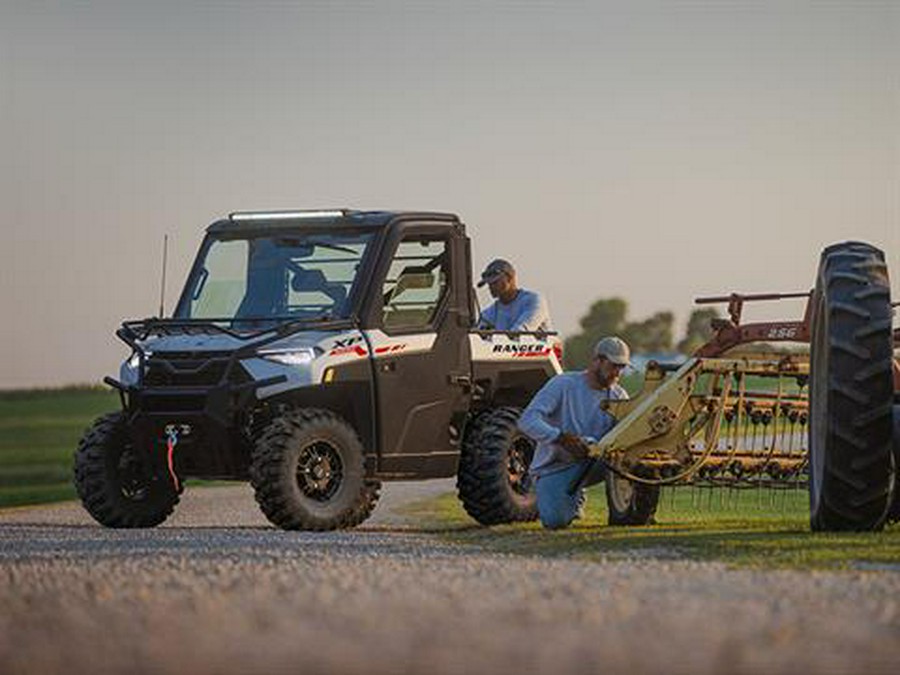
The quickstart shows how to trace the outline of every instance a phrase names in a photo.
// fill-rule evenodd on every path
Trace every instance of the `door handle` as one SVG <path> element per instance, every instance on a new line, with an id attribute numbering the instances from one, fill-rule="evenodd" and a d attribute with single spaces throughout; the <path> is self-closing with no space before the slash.
<path id="1" fill-rule="evenodd" d="M 396 372 L 396 361 L 382 361 L 379 366 L 381 372 L 385 373 Z"/>

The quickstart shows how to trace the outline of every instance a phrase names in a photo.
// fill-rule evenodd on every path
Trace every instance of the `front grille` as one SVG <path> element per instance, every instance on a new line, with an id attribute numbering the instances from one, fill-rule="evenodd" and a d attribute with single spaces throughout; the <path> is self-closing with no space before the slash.
<path id="1" fill-rule="evenodd" d="M 155 354 L 147 360 L 143 381 L 144 386 L 151 387 L 211 387 L 221 384 L 226 373 L 231 356 L 212 353 L 195 353 L 173 352 L 171 353 Z M 248 381 L 249 377 L 240 364 L 236 363 L 230 374 L 229 383 L 236 384 Z"/>
<path id="2" fill-rule="evenodd" d="M 206 397 L 203 395 L 188 395 L 154 394 L 144 396 L 141 401 L 141 406 L 143 411 L 149 413 L 198 413 L 203 412 L 206 402 Z"/>

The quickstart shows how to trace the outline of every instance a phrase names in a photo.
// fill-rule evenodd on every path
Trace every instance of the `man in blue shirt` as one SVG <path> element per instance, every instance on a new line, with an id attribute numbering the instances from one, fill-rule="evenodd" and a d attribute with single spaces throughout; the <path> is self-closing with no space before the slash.
<path id="1" fill-rule="evenodd" d="M 569 487 L 586 470 L 588 445 L 594 443 L 611 430 L 615 423 L 615 417 L 600 408 L 601 402 L 608 399 L 628 399 L 627 392 L 618 383 L 621 373 L 631 363 L 629 346 L 618 337 L 605 337 L 595 345 L 592 360 L 585 371 L 563 373 L 550 379 L 534 397 L 520 417 L 519 428 L 538 443 L 529 471 L 536 482 L 537 503 L 540 519 L 544 527 L 556 529 L 568 526 L 577 515 L 583 496 L 580 490 L 575 494 L 569 494 Z"/>
<path id="2" fill-rule="evenodd" d="M 515 269 L 507 260 L 496 259 L 487 266 L 481 276 L 478 287 L 488 285 L 491 295 L 497 300 L 482 312 L 479 321 L 479 327 L 486 330 L 551 332 L 552 328 L 546 303 L 539 293 L 518 288 Z"/>

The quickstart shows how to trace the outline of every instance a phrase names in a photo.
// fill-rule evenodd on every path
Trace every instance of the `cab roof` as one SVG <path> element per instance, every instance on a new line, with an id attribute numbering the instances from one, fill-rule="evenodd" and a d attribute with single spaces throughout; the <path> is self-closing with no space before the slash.
<path id="1" fill-rule="evenodd" d="M 395 220 L 420 220 L 459 223 L 458 215 L 447 213 L 407 211 L 367 211 L 347 209 L 328 209 L 326 210 L 293 210 L 233 212 L 227 217 L 214 222 L 207 229 L 207 233 L 236 233 L 262 230 L 285 229 L 295 229 L 303 227 L 370 227 L 374 228 L 383 227 Z"/>

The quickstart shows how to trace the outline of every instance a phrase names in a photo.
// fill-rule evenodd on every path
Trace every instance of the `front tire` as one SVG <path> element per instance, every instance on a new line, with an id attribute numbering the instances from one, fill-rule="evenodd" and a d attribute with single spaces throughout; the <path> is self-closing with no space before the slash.
<path id="1" fill-rule="evenodd" d="M 660 486 L 650 485 L 634 482 L 609 471 L 605 481 L 608 510 L 608 524 L 612 526 L 633 525 L 647 525 L 653 523 L 660 496 Z"/>
<path id="2" fill-rule="evenodd" d="M 517 422 L 522 410 L 515 407 L 500 407 L 483 413 L 469 423 L 463 443 L 457 480 L 458 496 L 468 514 L 483 525 L 533 521 L 538 517 L 536 496 L 527 472 L 535 449 L 534 442 L 517 429 Z"/>
<path id="3" fill-rule="evenodd" d="M 152 475 L 140 459 L 132 446 L 123 412 L 115 412 L 98 418 L 81 439 L 74 458 L 74 481 L 77 492 L 85 508 L 98 523 L 111 528 L 145 528 L 159 525 L 171 514 L 179 500 L 179 495 L 166 475 Z"/>
<path id="4" fill-rule="evenodd" d="M 892 348 L 890 292 L 883 252 L 867 244 L 848 242 L 829 247 L 822 253 L 814 298 L 811 350 L 809 439 L 811 528 L 816 531 L 874 531 L 883 528 L 891 504 L 894 479 L 892 448 Z"/>
<path id="5" fill-rule="evenodd" d="M 290 410 L 274 418 L 264 429 L 254 446 L 250 471 L 251 481 L 259 507 L 271 522 L 282 529 L 322 531 L 353 527 L 361 523 L 371 515 L 379 495 L 380 483 L 364 479 L 364 450 L 355 430 L 340 417 L 329 411 L 313 409 Z"/>

